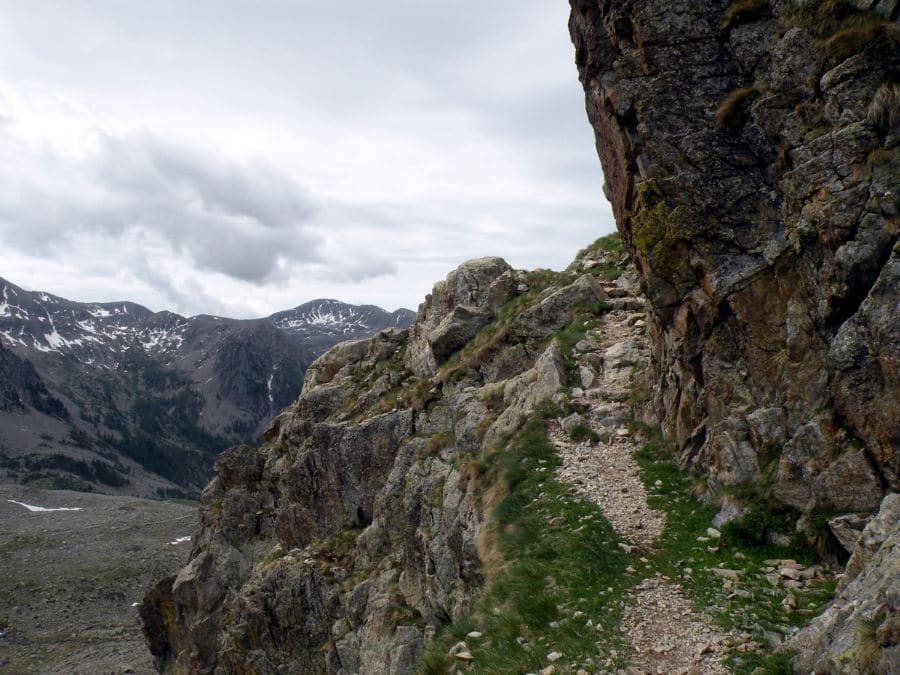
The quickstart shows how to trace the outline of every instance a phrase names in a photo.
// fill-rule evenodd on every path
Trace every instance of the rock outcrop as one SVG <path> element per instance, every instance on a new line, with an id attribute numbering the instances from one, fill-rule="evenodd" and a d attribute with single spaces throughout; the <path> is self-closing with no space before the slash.
<path id="1" fill-rule="evenodd" d="M 499 257 L 466 262 L 436 286 L 421 308 L 412 330 L 387 329 L 369 339 L 339 344 L 308 367 L 300 399 L 274 420 L 260 449 L 241 446 L 225 451 L 215 463 L 215 477 L 201 497 L 201 527 L 188 564 L 175 576 L 164 579 L 149 592 L 140 610 L 150 648 L 160 670 L 177 672 L 412 673 L 428 638 L 442 625 L 467 615 L 484 581 L 478 536 L 491 505 L 483 493 L 478 459 L 483 448 L 515 430 L 536 407 L 555 396 L 567 380 L 561 349 L 550 337 L 569 323 L 576 308 L 598 304 L 607 295 L 594 276 L 515 272 Z"/>
<path id="2" fill-rule="evenodd" d="M 645 414 L 678 443 L 681 465 L 706 475 L 709 499 L 736 486 L 755 483 L 812 538 L 853 552 L 845 586 L 835 606 L 806 633 L 797 672 L 897 672 L 897 517 L 890 493 L 879 517 L 860 532 L 885 495 L 900 488 L 900 314 L 900 200 L 899 3 L 888 0 L 571 0 L 570 30 L 609 197 L 623 241 L 636 260 L 649 303 L 653 402 Z M 814 532 L 814 522 L 827 523 L 831 533 Z M 744 507 L 729 499 L 730 519 Z"/>
<path id="3" fill-rule="evenodd" d="M 836 600 L 826 611 L 792 639 L 788 646 L 798 652 L 794 668 L 801 673 L 847 673 L 860 672 L 885 674 L 900 672 L 900 527 L 900 494 L 892 493 L 883 500 L 879 512 L 866 527 L 851 557 L 839 586 Z"/>
<path id="4" fill-rule="evenodd" d="M 610 200 L 624 241 L 637 261 L 650 306 L 657 414 L 669 436 L 677 440 L 683 464 L 707 474 L 712 491 L 751 481 L 774 481 L 774 496 L 799 512 L 866 513 L 876 509 L 885 491 L 898 489 L 900 433 L 900 356 L 898 175 L 898 3 L 801 0 L 603 0 L 572 0 L 570 29 Z"/>

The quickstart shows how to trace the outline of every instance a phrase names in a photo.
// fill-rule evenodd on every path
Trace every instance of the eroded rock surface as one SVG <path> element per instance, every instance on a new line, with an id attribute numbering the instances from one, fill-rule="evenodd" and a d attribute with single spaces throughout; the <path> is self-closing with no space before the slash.
<path id="1" fill-rule="evenodd" d="M 695 0 L 573 0 L 570 25 L 579 71 L 612 205 L 625 242 L 638 262 L 651 311 L 650 334 L 657 383 L 656 406 L 667 431 L 681 446 L 683 463 L 708 473 L 712 490 L 760 479 L 764 468 L 777 461 L 776 495 L 798 510 L 873 511 L 887 488 L 898 489 L 900 433 L 900 313 L 898 309 L 898 118 L 895 80 L 900 54 L 878 35 L 896 35 L 897 3 L 883 3 L 865 15 L 861 4 L 772 1 L 759 3 Z M 866 18 L 870 39 L 847 45 L 850 22 Z"/>
<path id="2" fill-rule="evenodd" d="M 895 673 L 900 671 L 900 555 L 900 494 L 893 493 L 885 497 L 877 514 L 864 530 L 851 557 L 834 603 L 786 645 L 799 653 L 794 665 L 798 673 Z"/>
<path id="3" fill-rule="evenodd" d="M 201 525 L 189 562 L 177 575 L 162 580 L 148 593 L 141 610 L 148 641 L 160 670 L 177 672 L 397 673 L 413 673 L 426 641 L 439 626 L 468 614 L 483 583 L 478 536 L 490 504 L 484 505 L 476 459 L 485 446 L 516 430 L 538 405 L 554 397 L 567 379 L 560 346 L 550 339 L 571 320 L 575 309 L 606 297 L 593 275 L 564 275 L 551 284 L 512 269 L 498 257 L 467 262 L 434 287 L 411 330 L 388 329 L 366 340 L 341 344 L 315 361 L 307 372 L 301 398 L 272 422 L 261 448 L 239 446 L 222 453 L 216 464 L 216 475 L 202 496 Z"/>

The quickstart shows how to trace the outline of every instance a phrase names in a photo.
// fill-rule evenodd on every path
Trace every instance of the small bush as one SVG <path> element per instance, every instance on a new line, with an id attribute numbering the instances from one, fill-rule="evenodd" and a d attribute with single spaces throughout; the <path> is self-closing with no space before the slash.
<path id="1" fill-rule="evenodd" d="M 868 618 L 863 618 L 858 621 L 852 647 L 854 664 L 863 672 L 874 672 L 881 650 L 877 637 L 878 627 L 887 619 L 883 605 L 876 614 Z"/>
<path id="2" fill-rule="evenodd" d="M 900 125 L 900 84 L 893 82 L 884 82 L 875 93 L 867 111 L 867 119 L 873 126 L 884 134 L 895 133 Z"/>
<path id="3" fill-rule="evenodd" d="M 569 434 L 571 439 L 576 442 L 590 441 L 592 443 L 597 443 L 600 439 L 599 435 L 592 429 L 586 425 L 580 423 L 573 427 Z"/>

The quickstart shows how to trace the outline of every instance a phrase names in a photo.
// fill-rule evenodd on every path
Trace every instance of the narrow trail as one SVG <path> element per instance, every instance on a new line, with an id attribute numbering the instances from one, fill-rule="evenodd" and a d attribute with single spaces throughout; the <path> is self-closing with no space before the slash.
<path id="1" fill-rule="evenodd" d="M 598 327 L 575 347 L 583 387 L 572 392 L 574 406 L 586 411 L 579 417 L 570 417 L 550 429 L 550 437 L 561 459 L 557 474 L 559 479 L 572 486 L 578 495 L 598 505 L 617 533 L 628 542 L 623 548 L 636 559 L 650 555 L 665 526 L 665 514 L 650 507 L 634 454 L 638 448 L 628 429 L 631 378 L 634 367 L 647 362 L 649 356 L 641 298 L 634 297 L 615 284 L 606 285 L 616 309 L 604 315 Z M 678 582 L 659 574 L 641 580 L 631 591 L 620 629 L 631 646 L 627 674 L 650 673 L 715 674 L 728 672 L 720 662 L 725 653 L 728 636 L 712 624 L 705 614 L 694 611 L 686 593 Z M 599 436 L 599 442 L 574 442 L 569 435 L 578 424 L 585 424 Z"/>

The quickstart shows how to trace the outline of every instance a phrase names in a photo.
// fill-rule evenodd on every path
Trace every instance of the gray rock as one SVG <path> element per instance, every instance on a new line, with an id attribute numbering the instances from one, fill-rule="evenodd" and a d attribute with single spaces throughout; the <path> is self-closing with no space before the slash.
<path id="1" fill-rule="evenodd" d="M 484 327 L 491 322 L 493 315 L 489 310 L 459 305 L 455 307 L 445 316 L 437 327 L 429 333 L 427 339 L 436 363 L 439 365 L 443 363 L 455 352 L 462 348 L 467 343 Z"/>
<path id="2" fill-rule="evenodd" d="M 581 305 L 590 305 L 606 299 L 606 294 L 592 275 L 583 275 L 574 282 L 549 294 L 534 306 L 517 316 L 510 327 L 510 333 L 519 338 L 534 342 L 542 340 L 562 329 L 572 321 L 575 308 Z"/>
<path id="3" fill-rule="evenodd" d="M 896 673 L 900 667 L 900 635 L 898 617 L 900 604 L 900 494 L 892 493 L 885 497 L 875 518 L 867 525 L 854 550 L 834 602 L 818 617 L 785 644 L 785 648 L 798 652 L 793 664 L 795 672 L 866 673 Z"/>
<path id="4" fill-rule="evenodd" d="M 855 514 L 848 514 L 829 519 L 827 523 L 830 530 L 834 536 L 847 553 L 852 553 L 862 534 L 863 529 L 872 518 Z"/>
<path id="5" fill-rule="evenodd" d="M 875 475 L 897 490 L 899 433 L 895 419 L 900 378 L 900 315 L 895 304 L 900 268 L 895 242 L 896 140 L 868 110 L 897 61 L 864 48 L 846 58 L 822 60 L 819 35 L 768 14 L 722 25 L 723 5 L 695 0 L 599 3 L 573 0 L 569 26 L 580 76 L 613 211 L 647 297 L 652 355 L 650 379 L 658 393 L 642 415 L 656 418 L 681 449 L 681 459 L 694 470 L 734 479 L 730 466 L 737 462 L 749 478 L 753 465 L 746 442 L 757 455 L 756 464 L 779 459 L 778 494 L 801 511 L 817 507 L 815 479 L 834 464 L 829 458 L 846 453 L 843 437 L 861 440 Z M 813 413 L 819 416 L 829 444 L 815 457 L 802 447 L 804 432 L 791 441 Z M 897 1 L 873 2 L 867 6 L 887 17 L 895 14 Z M 733 420 L 747 420 L 748 439 L 736 439 Z M 841 464 L 831 470 L 837 475 L 860 477 L 865 473 Z M 867 491 L 860 503 L 873 504 L 875 490 Z M 828 476 L 819 481 L 823 490 L 836 484 Z"/>

